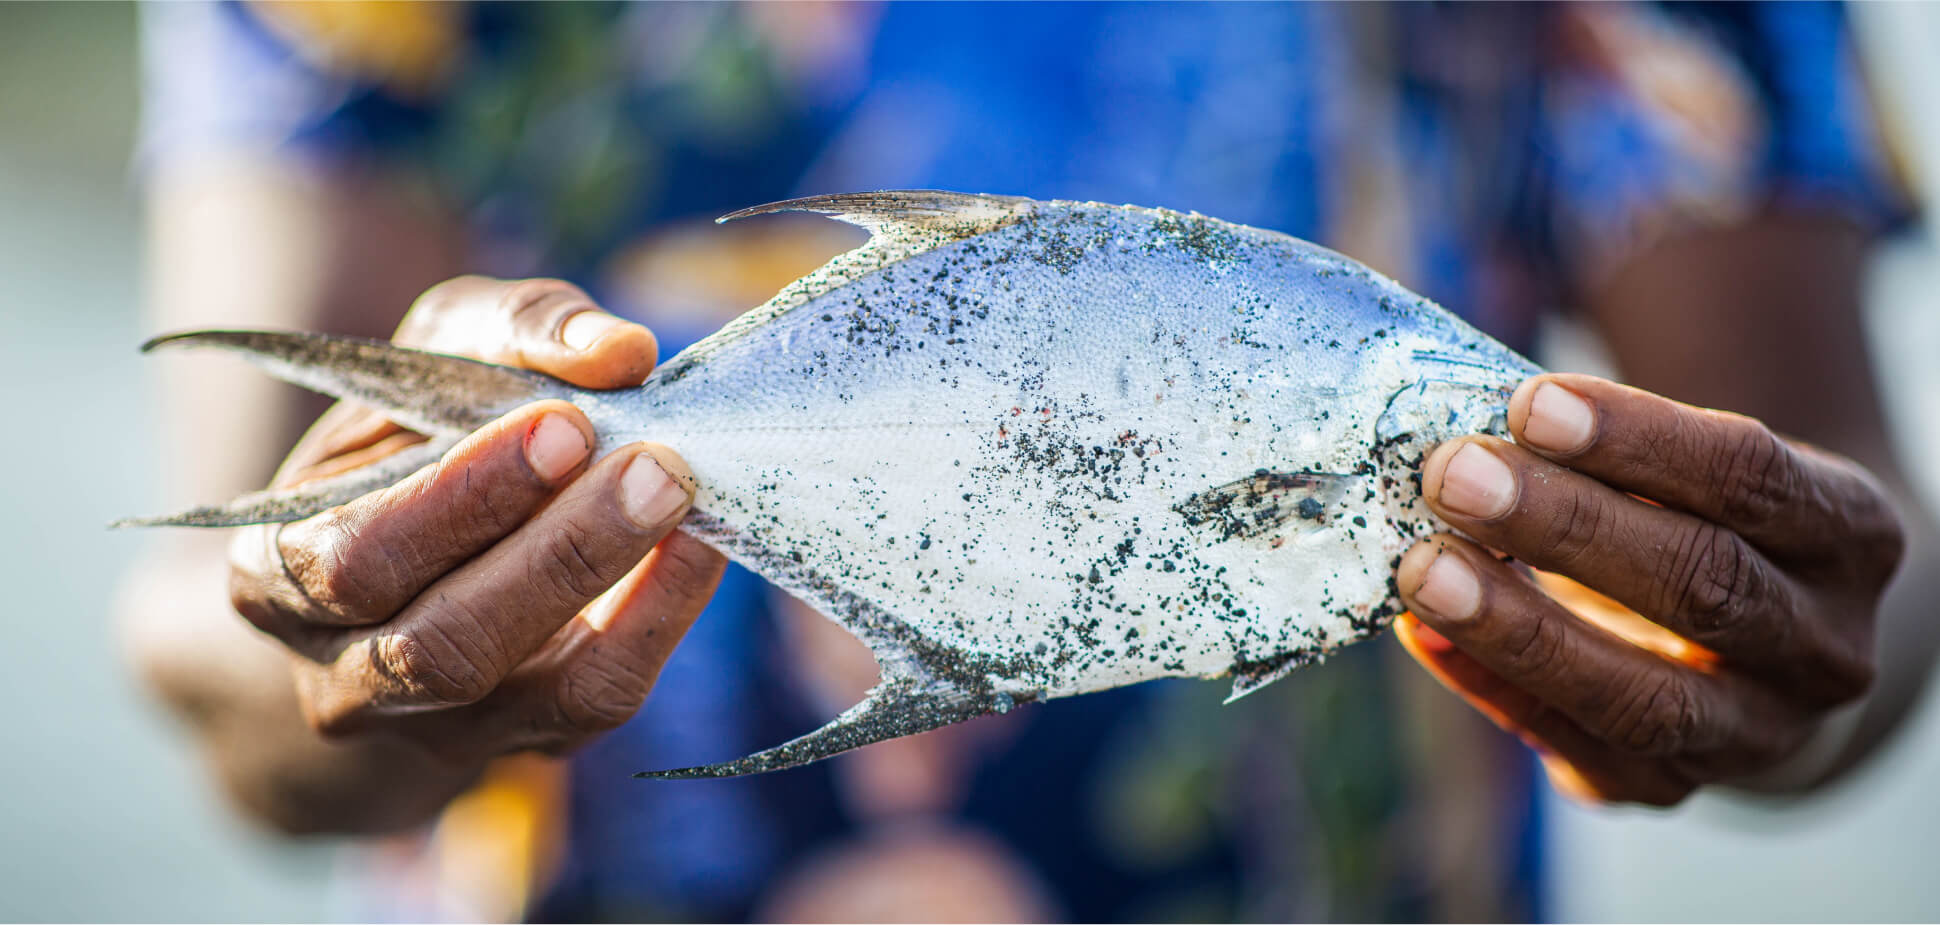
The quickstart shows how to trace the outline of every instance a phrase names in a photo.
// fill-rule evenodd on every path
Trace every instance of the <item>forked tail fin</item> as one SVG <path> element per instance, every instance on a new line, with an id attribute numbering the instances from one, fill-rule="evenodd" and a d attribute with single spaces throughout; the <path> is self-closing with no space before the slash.
<path id="1" fill-rule="evenodd" d="M 437 459 L 456 442 L 456 438 L 448 437 L 412 446 L 380 460 L 332 477 L 307 482 L 289 488 L 252 492 L 218 505 L 203 506 L 167 515 L 125 518 L 109 524 L 113 528 L 171 526 L 202 527 L 227 527 L 300 520 L 341 505 L 376 490 L 390 486 Z"/>
<path id="2" fill-rule="evenodd" d="M 209 348 L 235 351 L 276 378 L 331 396 L 355 400 L 379 410 L 406 427 L 429 434 L 466 434 L 521 405 L 544 398 L 571 398 L 572 388 L 544 374 L 367 339 L 311 333 L 252 331 L 199 331 L 160 336 L 141 346 L 144 353 L 162 349 Z"/>
<path id="3" fill-rule="evenodd" d="M 544 398 L 572 399 L 579 392 L 561 381 L 537 373 L 365 339 L 308 333 L 252 331 L 203 331 L 161 336 L 143 345 L 144 352 L 160 349 L 209 348 L 236 351 L 277 378 L 328 395 L 357 401 L 382 411 L 403 425 L 428 435 L 432 440 L 365 467 L 286 489 L 250 493 L 221 505 L 201 507 L 171 515 L 120 520 L 112 526 L 224 526 L 291 521 L 308 517 L 400 480 L 436 458 L 465 435 L 517 407 Z"/>

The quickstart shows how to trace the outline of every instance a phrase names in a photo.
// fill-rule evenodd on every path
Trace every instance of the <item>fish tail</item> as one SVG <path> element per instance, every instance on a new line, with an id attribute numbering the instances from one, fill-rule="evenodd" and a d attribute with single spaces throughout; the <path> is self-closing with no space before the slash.
<path id="1" fill-rule="evenodd" d="M 250 331 L 199 331 L 157 337 L 142 346 L 144 352 L 160 349 L 209 348 L 235 351 L 279 379 L 316 391 L 371 406 L 403 425 L 431 436 L 430 441 L 342 474 L 289 488 L 249 493 L 225 503 L 160 516 L 129 518 L 114 522 L 113 527 L 168 526 L 221 527 L 300 520 L 392 484 L 433 461 L 465 435 L 518 406 L 545 398 L 570 398 L 586 394 L 541 374 L 364 339 L 305 333 Z"/>
<path id="2" fill-rule="evenodd" d="M 636 778 L 666 780 L 724 778 L 796 767 L 883 740 L 920 733 L 990 713 L 1007 711 L 1015 701 L 1005 694 L 974 695 L 946 683 L 893 679 L 875 686 L 862 701 L 817 730 L 784 744 L 731 761 L 693 767 L 637 773 Z"/>
<path id="3" fill-rule="evenodd" d="M 267 523 L 282 523 L 304 519 L 395 483 L 433 461 L 456 442 L 454 437 L 415 445 L 390 456 L 333 477 L 315 480 L 289 488 L 247 493 L 222 504 L 198 507 L 167 515 L 125 518 L 109 524 L 113 528 L 176 526 L 181 527 L 228 527 Z"/>
<path id="4" fill-rule="evenodd" d="M 383 412 L 402 425 L 427 434 L 466 434 L 521 405 L 545 398 L 572 398 L 575 390 L 564 383 L 538 373 L 366 339 L 310 333 L 255 331 L 199 331 L 160 336 L 142 345 L 143 353 L 161 349 L 208 348 L 235 351 L 277 378 L 324 394 L 357 401 Z"/>

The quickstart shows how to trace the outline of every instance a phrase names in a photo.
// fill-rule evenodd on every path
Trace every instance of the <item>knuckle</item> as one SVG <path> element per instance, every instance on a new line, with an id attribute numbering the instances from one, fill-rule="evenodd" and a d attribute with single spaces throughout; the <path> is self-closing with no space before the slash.
<path id="1" fill-rule="evenodd" d="M 517 329 L 529 329 L 534 326 L 543 326 L 550 333 L 550 326 L 566 313 L 560 310 L 569 307 L 574 311 L 592 304 L 590 297 L 577 286 L 562 280 L 547 278 L 523 280 L 506 287 L 498 303 L 498 311 Z"/>
<path id="2" fill-rule="evenodd" d="M 1578 565 L 1602 546 L 1602 538 L 1606 530 L 1610 513 L 1603 502 L 1586 492 L 1568 491 L 1564 503 L 1555 506 L 1542 531 L 1540 548 L 1560 567 L 1565 569 Z"/>
<path id="3" fill-rule="evenodd" d="M 619 659 L 608 657 L 597 651 L 569 669 L 561 677 L 556 695 L 558 708 L 566 728 L 585 732 L 598 732 L 618 727 L 632 717 L 644 703 L 652 685 L 652 679 L 644 673 Z"/>
<path id="4" fill-rule="evenodd" d="M 339 743 L 353 739 L 369 731 L 370 703 L 367 699 L 348 693 L 345 688 L 330 681 L 327 669 L 318 668 L 297 675 L 296 686 L 299 695 L 300 711 L 305 724 L 317 737 L 326 742 Z"/>
<path id="5" fill-rule="evenodd" d="M 1871 560 L 1875 563 L 1874 578 L 1883 586 L 1896 574 L 1905 560 L 1909 543 L 1904 523 L 1898 511 L 1883 499 L 1876 496 L 1876 514 L 1869 519 L 1869 527 L 1863 532 L 1873 553 Z"/>
<path id="6" fill-rule="evenodd" d="M 373 636 L 371 640 L 370 662 L 378 673 L 412 698 L 435 704 L 468 704 L 483 699 L 493 688 L 494 682 L 483 660 L 453 634 L 429 627 L 424 629 Z"/>
<path id="7" fill-rule="evenodd" d="M 707 598 L 720 580 L 725 568 L 725 559 L 711 548 L 677 533 L 658 546 L 653 566 L 656 581 L 668 591 L 670 597 L 679 601 L 693 601 Z"/>
<path id="8" fill-rule="evenodd" d="M 1759 596 L 1763 583 L 1756 557 L 1738 537 L 1726 529 L 1706 523 L 1689 530 L 1668 561 L 1669 574 L 1662 585 L 1672 597 L 1668 611 L 1681 617 L 1684 631 L 1695 641 L 1709 645 L 1742 633 L 1753 616 L 1752 602 Z M 1777 627 L 1786 621 L 1772 621 Z"/>
<path id="9" fill-rule="evenodd" d="M 1645 755 L 1668 755 L 1680 751 L 1693 739 L 1698 722 L 1695 699 L 1689 687 L 1673 673 L 1646 675 L 1632 683 L 1628 691 L 1614 700 L 1600 722 L 1604 738 L 1625 751 Z"/>
<path id="10" fill-rule="evenodd" d="M 541 571 L 559 599 L 575 603 L 591 600 L 620 578 L 625 566 L 609 561 L 614 557 L 603 554 L 597 535 L 580 524 L 570 522 L 559 530 L 551 543 L 547 544 L 547 555 L 542 559 Z"/>
<path id="11" fill-rule="evenodd" d="M 1905 559 L 1908 542 L 1906 528 L 1901 514 L 1886 491 L 1877 484 L 1869 473 L 1849 471 L 1847 480 L 1852 488 L 1842 493 L 1846 498 L 1836 508 L 1847 516 L 1844 535 L 1851 538 L 1851 558 L 1860 566 L 1856 570 L 1863 580 L 1882 586 L 1889 582 Z"/>
<path id="12" fill-rule="evenodd" d="M 1725 517 L 1736 524 L 1763 525 L 1777 521 L 1800 497 L 1801 470 L 1789 447 L 1762 422 L 1752 419 L 1741 419 L 1731 433 L 1717 444 L 1714 472 L 1718 474 L 1721 503 Z"/>
<path id="13" fill-rule="evenodd" d="M 281 610 L 270 596 L 266 593 L 264 576 L 238 569 L 231 569 L 228 590 L 230 605 L 235 612 L 260 630 L 275 636 L 283 621 Z"/>
<path id="14" fill-rule="evenodd" d="M 299 590 L 321 609 L 340 616 L 348 616 L 362 606 L 372 603 L 380 583 L 377 576 L 357 567 L 356 563 L 366 561 L 389 562 L 389 557 L 380 549 L 374 557 L 365 554 L 371 544 L 362 532 L 332 517 L 306 531 L 299 542 L 284 545 L 284 563 Z"/>
<path id="15" fill-rule="evenodd" d="M 1541 684 L 1544 680 L 1567 672 L 1568 652 L 1563 628 L 1553 619 L 1540 618 L 1533 621 L 1528 628 L 1510 640 L 1504 648 L 1505 655 L 1517 675 L 1531 682 Z"/>
<path id="16" fill-rule="evenodd" d="M 1828 706 L 1837 706 L 1853 702 L 1866 695 L 1877 681 L 1878 667 L 1870 646 L 1849 646 L 1845 651 L 1834 653 L 1827 658 L 1823 670 L 1816 673 L 1815 686 L 1819 689 L 1821 701 Z"/>
<path id="17" fill-rule="evenodd" d="M 1636 468 L 1654 470 L 1687 465 L 1685 452 L 1688 444 L 1677 427 L 1644 427 L 1637 431 L 1633 443 L 1618 442 L 1613 448 L 1625 454 L 1628 462 Z"/>
<path id="18" fill-rule="evenodd" d="M 496 537 L 509 533 L 525 521 L 535 500 L 522 480 L 496 477 L 477 459 L 469 457 L 461 460 L 448 458 L 439 462 L 437 476 L 428 481 L 427 485 L 457 485 L 453 506 L 457 513 L 457 535 L 469 537 L 487 536 Z M 508 441 L 508 451 L 505 455 L 517 460 L 518 471 L 525 472 L 523 457 L 515 455 L 524 449 L 517 441 Z"/>
<path id="19" fill-rule="evenodd" d="M 418 296 L 399 325 L 394 340 L 409 343 L 425 340 L 438 328 L 441 322 L 468 301 L 470 297 L 496 283 L 491 278 L 477 275 L 461 275 L 433 285 Z"/>
<path id="20" fill-rule="evenodd" d="M 1869 654 L 1851 657 L 1832 673 L 1834 681 L 1833 694 L 1836 703 L 1843 704 L 1858 700 L 1872 690 L 1878 679 L 1878 664 Z"/>

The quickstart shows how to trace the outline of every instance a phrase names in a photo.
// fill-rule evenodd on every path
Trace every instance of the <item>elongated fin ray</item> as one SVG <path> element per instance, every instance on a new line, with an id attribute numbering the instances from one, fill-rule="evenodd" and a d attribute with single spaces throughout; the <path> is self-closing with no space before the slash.
<path id="1" fill-rule="evenodd" d="M 726 222 L 754 216 L 787 212 L 804 212 L 829 216 L 879 234 L 893 234 L 912 229 L 951 231 L 953 237 L 962 237 L 1006 223 L 1033 204 L 1031 200 L 1018 197 L 960 193 L 936 190 L 893 190 L 803 197 L 739 210 L 716 220 Z"/>
<path id="2" fill-rule="evenodd" d="M 121 519 L 109 525 L 113 528 L 173 526 L 188 527 L 228 527 L 267 523 L 283 523 L 304 519 L 395 483 L 437 459 L 457 441 L 454 437 L 414 445 L 380 460 L 333 477 L 321 479 L 286 489 L 251 492 L 219 505 L 199 507 L 169 515 Z"/>
<path id="3" fill-rule="evenodd" d="M 379 409 L 403 425 L 425 433 L 465 434 L 522 404 L 548 397 L 569 398 L 572 390 L 563 383 L 537 373 L 365 339 L 305 333 L 254 331 L 200 331 L 161 336 L 143 344 L 143 351 L 184 348 L 215 348 L 238 352 L 279 379 L 332 396 L 353 399 Z"/>
<path id="4" fill-rule="evenodd" d="M 637 778 L 666 780 L 720 778 L 791 768 L 884 740 L 924 732 L 989 713 L 1007 711 L 1013 702 L 1005 695 L 976 696 L 944 683 L 923 683 L 898 678 L 876 685 L 859 703 L 815 731 L 781 745 L 730 761 L 693 767 L 637 773 Z"/>
<path id="5" fill-rule="evenodd" d="M 741 315 L 656 370 L 656 378 L 677 379 L 734 342 L 800 306 L 882 268 L 919 254 L 1012 224 L 1029 216 L 1041 204 L 1024 198 L 927 190 L 910 190 L 826 195 L 800 198 L 745 209 L 720 217 L 721 222 L 781 212 L 802 212 L 825 215 L 868 230 L 872 236 L 860 246 L 836 256 L 820 268 L 786 286 L 765 305 Z"/>

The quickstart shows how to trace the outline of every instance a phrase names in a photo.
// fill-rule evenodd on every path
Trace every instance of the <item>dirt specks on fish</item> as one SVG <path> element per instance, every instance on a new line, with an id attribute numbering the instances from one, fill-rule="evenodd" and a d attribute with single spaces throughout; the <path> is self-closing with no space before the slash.
<path id="1" fill-rule="evenodd" d="M 875 651 L 883 679 L 862 702 L 813 733 L 739 760 L 656 775 L 705 777 L 784 768 L 878 741 L 1029 703 L 1166 677 L 1235 675 L 1234 697 L 1380 630 L 1397 610 L 1392 563 L 1436 522 L 1420 500 L 1419 461 L 1432 445 L 1457 434 L 1501 430 L 1509 388 L 1536 368 L 1419 297 L 1335 253 L 1279 234 L 1163 210 L 915 190 L 817 197 L 747 211 L 818 211 L 870 229 L 873 237 L 665 364 L 637 391 L 588 392 L 526 373 L 487 374 L 494 401 L 562 396 L 586 410 L 605 448 L 652 438 L 687 458 L 700 485 L 686 529 L 842 624 Z M 474 394 L 477 369 L 446 369 L 388 345 L 345 346 L 332 339 L 267 334 L 240 345 L 279 375 L 405 414 L 489 413 Z M 406 476 L 409 470 L 378 469 L 172 518 L 174 524 L 296 519 Z M 438 416 L 425 431 L 446 446 L 477 425 Z M 387 371 L 407 370 L 407 381 L 382 387 Z"/>

